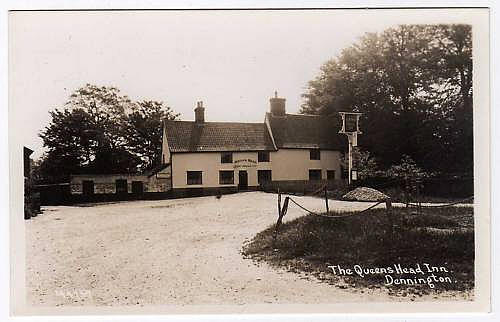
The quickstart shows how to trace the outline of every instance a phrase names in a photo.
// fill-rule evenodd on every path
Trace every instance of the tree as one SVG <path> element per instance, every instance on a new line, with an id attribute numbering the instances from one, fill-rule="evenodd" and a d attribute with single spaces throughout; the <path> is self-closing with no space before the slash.
<path id="1" fill-rule="evenodd" d="M 162 136 L 162 120 L 167 119 L 172 120 L 177 118 L 179 114 L 174 113 L 170 107 L 164 106 L 163 102 L 151 101 L 143 101 L 138 103 L 132 113 L 127 115 L 123 129 L 123 135 L 125 139 L 126 145 L 129 151 L 141 160 L 140 167 L 143 170 L 152 168 L 158 165 L 162 162 L 161 158 Z"/>
<path id="2" fill-rule="evenodd" d="M 161 124 L 162 118 L 174 118 L 178 116 L 168 107 L 164 108 L 163 103 L 150 101 L 133 102 L 126 96 L 121 94 L 119 90 L 113 87 L 97 86 L 88 84 L 73 93 L 65 105 L 50 112 L 51 120 L 50 124 L 39 134 L 43 141 L 47 151 L 40 161 L 37 170 L 40 180 L 48 182 L 66 182 L 71 174 L 87 173 L 98 174 L 127 173 L 135 173 L 140 170 L 153 166 L 161 152 L 162 129 Z"/>
<path id="3" fill-rule="evenodd" d="M 399 183 L 404 185 L 405 197 L 406 201 L 410 201 L 410 196 L 417 194 L 417 196 L 422 188 L 423 190 L 423 180 L 431 176 L 420 168 L 411 157 L 407 155 L 403 155 L 399 163 L 390 167 L 386 172 L 386 176 L 392 179 L 396 179 Z"/>
<path id="4" fill-rule="evenodd" d="M 119 148 L 125 144 L 122 133 L 122 126 L 127 113 L 129 113 L 134 109 L 136 104 L 131 101 L 126 95 L 121 95 L 120 91 L 114 87 L 99 86 L 87 84 L 83 87 L 78 89 L 70 95 L 70 99 L 66 102 L 65 106 L 69 111 L 82 110 L 88 115 L 95 135 L 96 143 L 98 148 L 111 149 Z"/>
<path id="5" fill-rule="evenodd" d="M 370 152 L 362 149 L 358 147 L 353 147 L 352 153 L 353 163 L 353 168 L 357 170 L 358 172 L 359 179 L 363 179 L 380 176 L 381 172 L 378 165 L 376 160 L 371 156 Z M 348 154 L 344 154 L 341 160 L 341 164 L 343 169 L 348 169 Z"/>
<path id="6" fill-rule="evenodd" d="M 363 134 L 359 138 L 359 143 L 377 159 L 384 169 L 398 162 L 402 155 L 407 154 L 426 170 L 464 173 L 472 171 L 472 87 L 471 28 L 467 25 L 402 25 L 379 33 L 368 33 L 357 42 L 323 65 L 319 75 L 309 83 L 307 91 L 303 94 L 304 102 L 301 109 L 302 113 L 330 115 L 342 111 L 355 111 L 364 113 L 361 119 Z"/>

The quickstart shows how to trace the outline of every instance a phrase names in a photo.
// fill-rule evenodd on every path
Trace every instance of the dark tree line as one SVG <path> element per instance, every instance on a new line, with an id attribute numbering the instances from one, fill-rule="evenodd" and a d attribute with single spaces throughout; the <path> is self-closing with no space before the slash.
<path id="1" fill-rule="evenodd" d="M 361 120 L 363 134 L 359 136 L 359 145 L 373 156 L 383 169 L 399 163 L 405 154 L 410 156 L 419 166 L 429 172 L 470 176 L 473 170 L 472 80 L 472 38 L 470 25 L 402 25 L 379 33 L 368 33 L 355 44 L 324 64 L 319 75 L 309 82 L 301 112 L 313 114 L 335 114 L 339 111 L 355 111 L 364 113 Z"/>
<path id="2" fill-rule="evenodd" d="M 174 119 L 179 116 L 161 102 L 153 101 L 146 101 L 134 102 L 114 87 L 98 86 L 88 84 L 72 93 L 65 105 L 50 112 L 52 120 L 50 124 L 39 134 L 47 151 L 37 163 L 35 175 L 38 182 L 48 183 L 67 182 L 70 174 L 98 173 L 134 173 L 153 168 L 161 162 L 162 124 L 163 119 Z"/>

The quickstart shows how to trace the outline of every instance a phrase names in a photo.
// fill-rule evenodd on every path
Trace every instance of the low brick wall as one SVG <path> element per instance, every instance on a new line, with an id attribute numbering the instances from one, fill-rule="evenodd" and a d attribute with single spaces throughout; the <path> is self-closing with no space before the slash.
<path id="1" fill-rule="evenodd" d="M 296 193 L 308 194 L 316 191 L 325 185 L 326 185 L 328 190 L 335 190 L 346 186 L 344 180 L 284 180 L 282 181 L 273 181 L 266 183 L 261 184 L 261 189 L 265 191 L 271 191 L 275 192 L 279 189 L 281 192 Z"/>
<path id="2" fill-rule="evenodd" d="M 191 197 L 210 196 L 235 193 L 238 192 L 238 188 L 234 186 L 229 187 L 197 188 L 176 188 L 172 190 L 172 198 L 187 198 Z M 256 186 L 253 190 L 257 190 Z M 250 188 L 249 186 L 249 190 L 251 190 Z"/>

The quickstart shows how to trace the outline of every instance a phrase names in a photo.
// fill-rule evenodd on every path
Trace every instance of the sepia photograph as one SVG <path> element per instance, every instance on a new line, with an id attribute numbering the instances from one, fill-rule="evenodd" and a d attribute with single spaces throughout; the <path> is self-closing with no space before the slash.
<path id="1" fill-rule="evenodd" d="M 11 274 L 14 314 L 191 313 L 488 312 L 490 307 L 489 8 L 407 9 L 120 10 L 9 11 L 9 139 Z"/>

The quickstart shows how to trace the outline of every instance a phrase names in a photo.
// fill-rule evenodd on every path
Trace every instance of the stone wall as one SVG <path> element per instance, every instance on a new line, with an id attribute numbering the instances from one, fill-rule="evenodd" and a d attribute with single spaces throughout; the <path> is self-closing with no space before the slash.
<path id="1" fill-rule="evenodd" d="M 72 175 L 70 179 L 70 193 L 76 195 L 83 194 L 83 181 L 93 181 L 94 185 L 94 194 L 116 194 L 116 180 L 127 180 L 127 192 L 132 194 L 132 181 L 139 181 L 143 183 L 143 192 L 168 192 L 171 188 L 171 180 L 167 176 L 159 177 L 155 175 L 148 176 L 144 175 L 138 175 L 115 174 L 111 175 Z"/>

